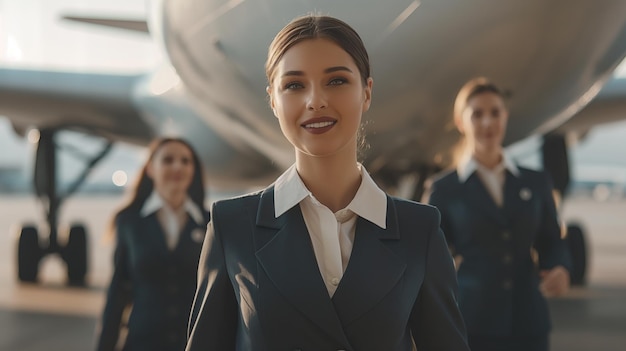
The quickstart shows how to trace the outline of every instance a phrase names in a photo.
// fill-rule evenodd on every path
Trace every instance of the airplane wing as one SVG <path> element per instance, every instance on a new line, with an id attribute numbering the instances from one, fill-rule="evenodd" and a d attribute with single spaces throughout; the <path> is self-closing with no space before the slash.
<path id="1" fill-rule="evenodd" d="M 6 116 L 11 122 L 17 132 L 22 135 L 30 128 L 58 130 L 56 129 L 68 129 L 101 136 L 111 140 L 118 140 L 138 144 L 145 144 L 155 136 L 155 131 L 145 121 L 132 100 L 134 86 L 142 76 L 136 75 L 114 75 L 11 69 L 1 68 L 0 73 L 0 115 Z"/>
<path id="2" fill-rule="evenodd" d="M 593 100 L 578 113 L 565 123 L 558 127 L 555 131 L 556 133 L 567 134 L 573 133 L 577 136 L 582 137 L 591 129 L 596 126 L 626 119 L 626 78 L 613 78 L 604 86 L 594 100 Z"/>
<path id="3" fill-rule="evenodd" d="M 242 127 L 235 123 L 215 125 L 211 118 L 205 118 L 205 113 L 214 116 L 225 113 L 217 105 L 205 100 L 204 106 L 213 106 L 212 110 L 199 114 L 193 107 L 193 102 L 171 67 L 166 65 L 149 74 L 123 75 L 46 71 L 0 68 L 0 116 L 6 116 L 18 134 L 23 135 L 31 128 L 51 132 L 70 130 L 102 137 L 112 142 L 119 141 L 139 145 L 146 145 L 157 136 L 173 136 L 186 138 L 200 154 L 211 186 L 240 189 L 270 182 L 283 169 L 266 154 L 249 143 L 256 138 L 240 131 Z"/>

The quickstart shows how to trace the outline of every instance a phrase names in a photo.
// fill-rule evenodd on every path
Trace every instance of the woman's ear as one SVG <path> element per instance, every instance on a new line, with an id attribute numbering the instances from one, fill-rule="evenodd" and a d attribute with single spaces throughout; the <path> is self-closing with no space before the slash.
<path id="1" fill-rule="evenodd" d="M 153 174 L 154 172 L 152 164 L 152 160 L 151 162 L 150 160 L 146 166 L 146 175 L 148 178 L 153 179 Z"/>
<path id="2" fill-rule="evenodd" d="M 365 96 L 364 95 L 364 100 L 362 112 L 365 112 L 369 110 L 371 103 L 372 92 L 373 86 L 373 78 L 369 77 L 366 82 L 366 84 L 364 92 Z"/>
<path id="3" fill-rule="evenodd" d="M 455 116 L 454 118 L 454 122 L 457 129 L 461 135 L 463 135 L 465 134 L 464 129 L 462 118 L 461 116 Z"/>
<path id="4" fill-rule="evenodd" d="M 457 118 L 454 119 L 454 124 L 459 132 L 459 133 L 464 134 L 463 131 L 463 123 Z"/>
<path id="5" fill-rule="evenodd" d="M 268 95 L 269 100 L 269 104 L 272 110 L 275 117 L 278 117 L 276 111 L 273 97 L 272 92 L 271 86 L 267 85 L 269 86 L 266 86 L 266 92 Z"/>

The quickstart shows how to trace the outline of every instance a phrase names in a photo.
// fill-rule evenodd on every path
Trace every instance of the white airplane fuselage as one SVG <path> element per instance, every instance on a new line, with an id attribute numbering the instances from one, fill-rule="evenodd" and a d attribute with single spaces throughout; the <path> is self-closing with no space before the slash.
<path id="1" fill-rule="evenodd" d="M 335 16 L 349 23 L 360 33 L 370 54 L 374 87 L 372 107 L 366 115 L 366 139 L 370 147 L 363 159 L 370 171 L 401 175 L 424 166 L 444 168 L 454 163 L 454 150 L 460 138 L 452 123 L 452 107 L 456 92 L 465 81 L 478 75 L 487 76 L 507 92 L 511 118 L 505 143 L 509 144 L 536 133 L 547 133 L 569 119 L 593 98 L 626 54 L 626 2 L 612 1 L 577 0 L 565 3 L 539 0 L 507 2 L 494 0 L 398 1 L 243 1 L 191 0 L 185 1 L 165 0 L 157 5 L 150 31 L 161 34 L 169 57 L 190 96 L 191 105 L 214 130 L 236 149 L 269 173 L 281 171 L 293 162 L 293 150 L 282 136 L 277 121 L 267 104 L 264 64 L 269 43 L 281 27 L 294 17 L 312 12 Z"/>

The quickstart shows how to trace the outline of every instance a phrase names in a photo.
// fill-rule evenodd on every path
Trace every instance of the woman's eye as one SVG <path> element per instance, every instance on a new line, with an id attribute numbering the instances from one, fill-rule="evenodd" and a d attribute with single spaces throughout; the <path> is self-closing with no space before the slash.
<path id="1" fill-rule="evenodd" d="M 332 79 L 329 83 L 329 85 L 342 85 L 346 83 L 347 81 L 346 79 L 342 78 L 334 78 L 336 79 Z"/>
<path id="2" fill-rule="evenodd" d="M 303 86 L 301 83 L 297 82 L 291 82 L 284 85 L 284 87 L 285 90 L 290 90 L 299 89 L 303 87 Z"/>

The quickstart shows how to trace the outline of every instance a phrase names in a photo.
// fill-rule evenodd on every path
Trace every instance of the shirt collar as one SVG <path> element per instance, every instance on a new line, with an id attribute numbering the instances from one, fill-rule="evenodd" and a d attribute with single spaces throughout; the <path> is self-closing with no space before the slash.
<path id="1" fill-rule="evenodd" d="M 475 158 L 470 155 L 465 155 L 459 163 L 457 168 L 457 172 L 460 182 L 464 182 L 478 169 L 479 165 Z M 518 168 L 510 157 L 503 151 L 502 157 L 503 155 L 501 164 L 504 169 L 508 171 L 515 176 L 518 177 L 520 172 Z"/>
<path id="2" fill-rule="evenodd" d="M 361 183 L 354 198 L 346 208 L 350 210 L 359 216 L 371 222 L 384 229 L 386 228 L 387 201 L 387 196 L 376 184 L 362 165 L 358 164 L 359 169 L 361 173 Z M 277 179 L 274 185 L 275 215 L 276 218 L 283 214 L 309 196 L 313 198 L 313 195 L 305 186 L 298 174 L 294 164 Z"/>
<path id="3" fill-rule="evenodd" d="M 166 206 L 165 202 L 159 194 L 155 191 L 153 191 L 144 203 L 140 211 L 140 215 L 143 217 L 146 217 Z M 196 223 L 200 224 L 204 222 L 204 217 L 201 210 L 188 196 L 183 205 L 184 209 Z"/>
<path id="4" fill-rule="evenodd" d="M 294 164 L 288 169 L 275 181 L 274 186 L 275 218 L 277 218 L 299 203 L 305 198 L 312 195 L 302 181 L 297 172 L 295 164 Z"/>

